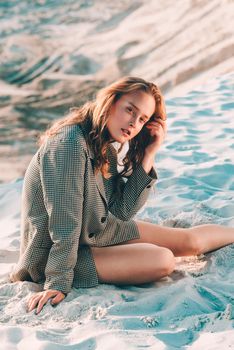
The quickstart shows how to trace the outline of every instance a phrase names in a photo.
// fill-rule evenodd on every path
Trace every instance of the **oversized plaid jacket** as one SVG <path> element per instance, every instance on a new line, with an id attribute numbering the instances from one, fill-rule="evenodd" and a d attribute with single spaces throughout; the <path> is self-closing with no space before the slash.
<path id="1" fill-rule="evenodd" d="M 86 128 L 78 125 L 64 126 L 58 134 L 42 145 L 32 159 L 26 172 L 24 181 L 22 197 L 21 236 L 20 258 L 10 277 L 12 281 L 26 280 L 44 284 L 44 289 L 55 289 L 67 293 L 74 287 L 92 287 L 98 285 L 98 276 L 90 246 L 104 247 L 140 237 L 136 224 L 132 218 L 145 203 L 151 188 L 157 178 L 154 167 L 148 175 L 141 165 L 134 170 L 126 182 L 120 178 L 121 196 L 116 196 L 114 177 L 117 173 L 117 156 L 114 147 L 110 145 L 108 155 L 112 177 L 105 179 L 100 172 L 95 176 L 93 166 L 94 155 L 85 138 Z"/>

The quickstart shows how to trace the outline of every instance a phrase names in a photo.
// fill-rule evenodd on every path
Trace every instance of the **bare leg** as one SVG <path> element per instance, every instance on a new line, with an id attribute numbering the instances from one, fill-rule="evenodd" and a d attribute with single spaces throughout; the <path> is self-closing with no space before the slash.
<path id="1" fill-rule="evenodd" d="M 175 262 L 174 257 L 171 251 L 165 248 L 159 247 L 155 245 L 146 243 L 137 243 L 139 244 L 123 245 L 116 245 L 104 247 L 91 247 L 100 283 L 123 284 L 141 284 L 155 281 L 170 274 L 174 270 Z"/>
<path id="2" fill-rule="evenodd" d="M 176 228 L 166 227 L 143 221 L 136 221 L 140 234 L 140 239 L 130 240 L 120 244 L 144 243 L 142 242 L 154 244 L 158 246 L 165 247 L 171 250 L 175 256 L 185 256 L 202 254 L 219 248 L 234 242 L 234 228 L 227 227 L 214 224 L 208 224 L 196 226 L 189 228 Z"/>
<path id="3" fill-rule="evenodd" d="M 127 284 L 138 284 L 152 282 L 170 274 L 174 269 L 175 263 L 174 256 L 181 256 L 196 255 L 217 249 L 234 242 L 234 228 L 211 224 L 200 225 L 189 228 L 173 228 L 160 226 L 155 224 L 143 221 L 136 221 L 140 234 L 140 238 L 127 241 L 117 245 L 102 247 L 91 247 L 97 270 L 100 283 Z"/>

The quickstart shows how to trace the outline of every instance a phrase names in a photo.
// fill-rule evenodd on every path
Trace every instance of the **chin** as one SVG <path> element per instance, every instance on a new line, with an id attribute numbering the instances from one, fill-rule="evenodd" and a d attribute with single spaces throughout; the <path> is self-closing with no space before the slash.
<path id="1" fill-rule="evenodd" d="M 123 143 L 127 141 L 125 140 L 120 136 L 119 138 L 117 135 L 117 137 L 113 135 L 111 135 L 111 139 L 113 143 L 114 142 Z"/>
<path id="2" fill-rule="evenodd" d="M 117 134 L 115 135 L 109 131 L 109 135 L 110 135 L 111 142 L 116 142 L 122 144 L 126 143 L 129 140 L 127 139 L 123 136 L 122 137 L 119 133 L 115 133 Z"/>
<path id="3" fill-rule="evenodd" d="M 124 139 L 122 138 L 118 138 L 120 139 L 116 139 L 116 143 L 117 142 L 121 144 L 123 144 L 129 141 L 129 140 L 125 138 Z"/>

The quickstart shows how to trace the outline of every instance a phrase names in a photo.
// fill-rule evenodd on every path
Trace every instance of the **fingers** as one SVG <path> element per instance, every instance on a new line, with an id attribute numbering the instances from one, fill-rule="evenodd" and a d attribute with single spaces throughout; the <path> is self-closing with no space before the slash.
<path id="1" fill-rule="evenodd" d="M 46 296 L 42 296 L 38 303 L 37 309 L 36 310 L 36 314 L 39 314 L 41 311 L 43 307 L 47 302 L 49 298 L 49 296 L 45 295 Z"/>
<path id="2" fill-rule="evenodd" d="M 39 299 L 40 301 L 41 296 L 39 295 L 34 295 L 29 299 L 28 304 L 28 312 L 30 312 L 37 306 Z"/>
<path id="3" fill-rule="evenodd" d="M 157 121 L 159 119 L 163 121 L 166 121 L 168 119 L 166 117 L 162 118 L 161 116 L 156 116 L 158 117 L 155 117 Z"/>
<path id="4" fill-rule="evenodd" d="M 36 313 L 39 313 L 43 307 L 46 302 L 47 302 L 49 297 L 46 298 L 46 297 L 43 292 L 40 292 L 35 294 L 29 299 L 28 304 L 28 312 L 30 312 L 34 309 L 37 308 Z"/>
<path id="5" fill-rule="evenodd" d="M 60 293 L 57 294 L 51 301 L 51 305 L 54 306 L 61 302 L 65 297 L 65 296 L 64 294 L 60 292 Z"/>
<path id="6" fill-rule="evenodd" d="M 167 127 L 165 122 L 161 120 L 156 120 L 158 121 L 154 120 L 156 121 L 152 121 L 148 123 L 147 123 L 146 127 L 151 130 L 158 130 L 162 129 L 165 135 L 167 131 Z"/>
<path id="7" fill-rule="evenodd" d="M 39 314 L 44 306 L 48 301 L 49 299 L 53 299 L 51 301 L 51 305 L 56 305 L 60 302 L 65 298 L 65 296 L 61 291 L 53 290 L 46 290 L 48 291 L 39 292 L 30 297 L 28 301 L 28 312 L 29 312 L 36 308 L 36 314 Z"/>
<path id="8" fill-rule="evenodd" d="M 154 119 L 147 124 L 148 127 L 148 125 L 152 126 L 156 126 L 158 125 L 162 126 L 163 130 L 166 131 L 167 127 L 166 120 L 164 120 L 160 118 L 156 118 Z"/>
<path id="9" fill-rule="evenodd" d="M 149 125 L 153 124 L 157 123 L 155 124 L 160 124 L 163 128 L 166 127 L 167 122 L 166 119 L 162 119 L 161 117 L 152 117 L 152 119 L 146 124 Z"/>

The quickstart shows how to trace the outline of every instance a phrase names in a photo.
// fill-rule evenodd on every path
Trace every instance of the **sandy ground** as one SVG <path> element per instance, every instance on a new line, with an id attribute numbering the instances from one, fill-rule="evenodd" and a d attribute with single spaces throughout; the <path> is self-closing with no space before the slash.
<path id="1" fill-rule="evenodd" d="M 4 350 L 25 350 L 33 348 L 37 350 L 94 349 L 102 350 L 123 349 L 159 349 L 227 350 L 234 349 L 234 293 L 234 244 L 204 256 L 181 258 L 177 258 L 176 270 L 171 276 L 154 283 L 137 286 L 118 286 L 102 284 L 95 288 L 83 289 L 73 289 L 64 301 L 55 308 L 47 304 L 37 317 L 34 312 L 26 313 L 27 298 L 34 292 L 40 289 L 38 285 L 27 282 L 9 284 L 8 276 L 19 256 L 20 234 L 20 202 L 22 183 L 21 178 L 16 181 L 0 185 L 0 229 L 1 239 L 0 262 L 0 315 L 1 345 Z M 196 87 L 186 95 L 167 99 L 169 129 L 167 139 L 155 161 L 159 179 L 146 204 L 136 217 L 163 225 L 177 227 L 186 227 L 208 223 L 217 223 L 227 226 L 234 227 L 233 137 L 234 133 L 233 111 L 234 107 L 233 98 L 234 75 L 224 75 L 207 82 L 205 86 Z"/>

